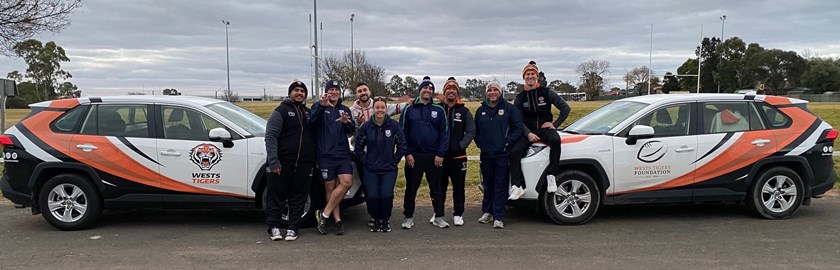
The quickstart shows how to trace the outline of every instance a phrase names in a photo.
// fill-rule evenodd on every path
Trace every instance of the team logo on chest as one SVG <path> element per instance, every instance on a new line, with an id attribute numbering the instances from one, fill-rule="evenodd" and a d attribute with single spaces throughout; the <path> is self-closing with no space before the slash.
<path id="1" fill-rule="evenodd" d="M 389 138 L 391 137 L 391 130 L 385 130 L 385 136 Z"/>
<path id="2" fill-rule="evenodd" d="M 522 106 L 526 108 L 530 107 L 530 103 L 528 102 L 524 102 L 523 101 Z"/>
<path id="3" fill-rule="evenodd" d="M 456 113 L 455 112 L 453 121 L 458 122 L 462 122 L 461 115 L 461 113 Z"/>
<path id="4" fill-rule="evenodd" d="M 202 171 L 209 171 L 214 166 L 220 162 L 222 158 L 222 154 L 219 148 L 212 144 L 207 143 L 205 144 L 200 144 L 192 148 L 190 152 L 190 160 L 199 167 Z"/>
<path id="5" fill-rule="evenodd" d="M 499 117 L 500 116 L 503 116 L 505 113 L 506 112 L 502 109 L 501 108 L 498 112 Z"/>
<path id="6" fill-rule="evenodd" d="M 294 117 L 296 116 L 295 112 L 289 111 L 288 113 L 289 117 Z"/>
<path id="7" fill-rule="evenodd" d="M 437 118 L 438 114 L 437 111 L 432 111 L 431 113 L 431 117 L 433 118 Z"/>
<path id="8" fill-rule="evenodd" d="M 545 97 L 539 97 L 538 100 L 538 105 L 541 106 L 546 104 L 544 98 Z"/>

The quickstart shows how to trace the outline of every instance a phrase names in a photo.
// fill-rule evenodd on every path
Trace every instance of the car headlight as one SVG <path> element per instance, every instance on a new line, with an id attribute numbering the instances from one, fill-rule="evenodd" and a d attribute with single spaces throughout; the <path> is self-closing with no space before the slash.
<path id="1" fill-rule="evenodd" d="M 531 145 L 529 148 L 525 157 L 526 158 L 533 156 L 537 154 L 546 148 L 548 147 L 545 145 Z"/>

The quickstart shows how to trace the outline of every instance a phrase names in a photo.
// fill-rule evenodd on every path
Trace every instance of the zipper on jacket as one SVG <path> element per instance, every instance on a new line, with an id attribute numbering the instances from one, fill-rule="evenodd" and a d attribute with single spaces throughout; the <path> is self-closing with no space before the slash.
<path id="1" fill-rule="evenodd" d="M 297 156 L 295 163 L 295 167 L 298 167 L 299 160 L 300 156 L 302 141 L 304 130 L 304 126 L 301 115 L 301 111 L 299 110 L 299 106 L 294 106 L 297 112 L 298 117 L 301 128 L 298 147 Z"/>

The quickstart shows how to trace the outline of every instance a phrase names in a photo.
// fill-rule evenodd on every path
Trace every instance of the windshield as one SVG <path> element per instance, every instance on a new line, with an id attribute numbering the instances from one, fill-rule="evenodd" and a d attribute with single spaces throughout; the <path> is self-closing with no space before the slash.
<path id="1" fill-rule="evenodd" d="M 622 101 L 616 101 L 600 108 L 583 117 L 566 128 L 564 132 L 579 134 L 604 134 L 629 117 L 649 105 L 648 104 L 636 102 Z"/>
<path id="2" fill-rule="evenodd" d="M 207 108 L 224 117 L 253 135 L 259 137 L 264 137 L 267 123 L 266 120 L 242 108 L 227 102 L 211 104 L 206 106 Z"/>

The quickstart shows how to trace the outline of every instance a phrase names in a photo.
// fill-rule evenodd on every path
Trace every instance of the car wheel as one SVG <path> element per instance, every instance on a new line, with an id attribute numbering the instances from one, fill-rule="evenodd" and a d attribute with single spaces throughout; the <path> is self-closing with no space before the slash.
<path id="1" fill-rule="evenodd" d="M 757 216 L 769 219 L 784 219 L 792 217 L 799 209 L 805 196 L 803 182 L 798 174 L 792 170 L 785 167 L 774 167 L 762 172 L 752 186 L 747 201 L 748 210 Z"/>
<path id="2" fill-rule="evenodd" d="M 84 229 L 96 223 L 101 215 L 103 208 L 102 201 L 98 192 L 90 181 L 83 177 L 75 174 L 60 174 L 49 179 L 40 190 L 39 195 L 39 207 L 44 218 L 53 226 L 61 230 L 77 230 Z"/>
<path id="3" fill-rule="evenodd" d="M 583 224 L 589 221 L 595 214 L 600 204 L 601 194 L 593 178 L 584 172 L 576 170 L 565 171 L 556 176 L 557 186 L 557 191 L 553 193 L 549 193 L 543 188 L 541 192 L 541 208 L 546 216 L 554 222 L 563 225 L 574 225 Z"/>

